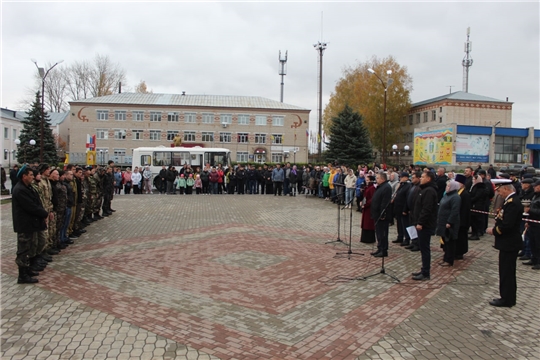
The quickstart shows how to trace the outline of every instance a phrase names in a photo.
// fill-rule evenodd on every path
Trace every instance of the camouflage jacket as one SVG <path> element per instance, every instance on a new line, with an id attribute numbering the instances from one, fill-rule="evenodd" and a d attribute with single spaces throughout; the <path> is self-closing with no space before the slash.
<path id="1" fill-rule="evenodd" d="M 39 193 L 42 204 L 45 210 L 52 213 L 53 209 L 52 196 L 53 196 L 52 192 L 52 188 L 50 183 L 48 179 L 47 179 L 43 177 L 42 178 L 38 185 L 39 189 L 38 193 Z"/>

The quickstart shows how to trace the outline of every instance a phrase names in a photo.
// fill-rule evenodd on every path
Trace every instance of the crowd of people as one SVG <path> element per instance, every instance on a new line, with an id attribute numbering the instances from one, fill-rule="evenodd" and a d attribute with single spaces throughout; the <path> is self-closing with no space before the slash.
<path id="1" fill-rule="evenodd" d="M 80 167 L 68 164 L 64 169 L 51 167 L 47 164 L 24 165 L 19 169 L 17 165 L 11 172 L 12 192 L 12 207 L 13 227 L 17 235 L 17 251 L 16 262 L 19 271 L 18 283 L 37 283 L 39 272 L 43 271 L 54 255 L 58 254 L 86 231 L 84 228 L 94 222 L 112 215 L 115 211 L 111 206 L 116 182 L 114 173 L 119 172 L 111 160 L 107 167 Z"/>
<path id="2" fill-rule="evenodd" d="M 530 174 L 510 173 L 497 174 L 491 165 L 489 170 L 466 168 L 463 174 L 457 174 L 442 167 L 435 170 L 411 165 L 408 169 L 382 169 L 360 165 L 355 169 L 342 165 L 330 163 L 326 166 L 266 165 L 239 165 L 229 168 L 207 164 L 201 169 L 185 164 L 180 170 L 164 166 L 158 174 L 153 174 L 149 167 L 122 170 L 110 162 L 107 167 L 79 167 L 68 165 L 64 170 L 52 168 L 45 164 L 32 167 L 27 165 L 11 170 L 14 230 L 18 235 L 17 264 L 19 268 L 19 283 L 38 282 L 34 277 L 52 260 L 51 255 L 57 254 L 85 231 L 84 227 L 114 213 L 111 202 L 115 194 L 150 194 L 155 192 L 171 195 L 263 194 L 279 196 L 311 195 L 362 212 L 360 243 L 377 243 L 377 250 L 370 254 L 376 257 L 387 257 L 389 247 L 389 226 L 396 226 L 397 238 L 391 242 L 421 254 L 421 270 L 412 274 L 412 280 L 429 280 L 431 276 L 431 237 L 437 235 L 445 256 L 439 265 L 450 268 L 468 252 L 468 242 L 478 240 L 487 234 L 495 236 L 495 246 L 500 252 L 499 260 L 502 297 L 491 302 L 494 306 L 514 306 L 516 299 L 516 258 L 522 260 L 536 270 L 540 269 L 540 180 L 535 181 Z M 488 228 L 489 211 L 495 213 L 495 227 Z M 522 221 L 524 210 L 531 221 Z M 491 180 L 497 178 L 498 187 Z"/>

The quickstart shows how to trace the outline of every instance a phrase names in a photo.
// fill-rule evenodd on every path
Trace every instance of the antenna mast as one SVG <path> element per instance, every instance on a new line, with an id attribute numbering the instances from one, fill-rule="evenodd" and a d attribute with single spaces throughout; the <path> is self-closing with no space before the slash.
<path id="1" fill-rule="evenodd" d="M 322 85 L 323 63 L 323 54 L 328 44 L 328 43 L 322 41 L 322 26 L 323 24 L 322 19 L 323 15 L 321 12 L 321 39 L 318 43 L 313 45 L 316 50 L 319 54 L 319 58 L 318 89 L 318 132 L 317 136 L 318 152 L 318 160 L 321 161 L 322 155 Z"/>
<path id="2" fill-rule="evenodd" d="M 286 51 L 284 57 L 282 57 L 281 52 L 280 50 L 279 52 L 279 59 L 280 65 L 279 74 L 281 77 L 281 89 L 280 102 L 284 103 L 283 102 L 284 86 L 284 77 L 286 74 L 287 69 L 286 68 L 286 64 L 288 55 L 288 51 Z"/>
<path id="3" fill-rule="evenodd" d="M 462 61 L 463 69 L 463 89 L 461 89 L 465 92 L 468 92 L 468 85 L 469 69 L 472 65 L 473 64 L 473 60 L 470 56 L 470 54 L 472 50 L 472 43 L 469 39 L 470 35 L 470 27 L 468 27 L 467 30 L 467 40 L 464 45 L 464 51 L 466 55 Z"/>

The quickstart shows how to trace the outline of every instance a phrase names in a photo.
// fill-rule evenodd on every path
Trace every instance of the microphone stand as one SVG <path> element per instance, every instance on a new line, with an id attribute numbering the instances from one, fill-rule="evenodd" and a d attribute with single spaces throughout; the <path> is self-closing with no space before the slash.
<path id="1" fill-rule="evenodd" d="M 352 205 L 351 205 L 350 210 L 350 221 L 349 238 L 348 251 L 346 252 L 337 252 L 335 257 L 345 257 L 340 255 L 346 255 L 349 260 L 351 259 L 351 255 L 357 255 L 364 256 L 364 254 L 362 253 L 353 252 L 352 249 L 352 222 L 353 216 Z M 353 198 L 345 205 L 344 210 L 347 205 L 353 204 L 352 203 L 354 200 L 354 198 Z"/>
<path id="2" fill-rule="evenodd" d="M 337 243 L 341 243 L 345 245 L 347 244 L 342 240 L 340 238 L 340 207 L 341 207 L 339 198 L 343 194 L 337 194 L 333 197 L 337 199 L 336 200 L 338 213 L 337 214 L 337 239 L 325 242 L 325 244 Z"/>

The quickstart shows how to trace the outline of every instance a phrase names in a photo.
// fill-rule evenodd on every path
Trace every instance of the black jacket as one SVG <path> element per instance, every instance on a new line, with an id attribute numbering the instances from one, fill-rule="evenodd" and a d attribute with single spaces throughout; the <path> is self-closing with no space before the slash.
<path id="1" fill-rule="evenodd" d="M 390 219 L 385 213 L 390 203 L 392 196 L 392 188 L 387 181 L 382 184 L 377 186 L 376 190 L 373 196 L 371 204 L 371 218 L 375 221 L 380 220 L 384 220 L 389 221 Z"/>
<path id="2" fill-rule="evenodd" d="M 471 200 L 470 193 L 466 190 L 464 188 L 460 195 L 461 200 L 460 211 L 460 227 L 464 227 L 469 228 L 470 224 L 470 220 Z"/>
<path id="3" fill-rule="evenodd" d="M 400 182 L 398 189 L 397 189 L 393 204 L 393 211 L 396 216 L 402 216 L 404 212 L 408 212 L 407 201 L 407 196 L 412 185 L 410 181 Z"/>
<path id="4" fill-rule="evenodd" d="M 520 229 L 523 210 L 523 206 L 520 201 L 519 196 L 515 193 L 506 200 L 503 205 L 501 210 L 495 218 L 495 226 L 493 229 L 493 233 L 495 236 L 495 248 L 501 251 L 518 251 L 522 249 L 523 245 L 522 237 Z"/>
<path id="5" fill-rule="evenodd" d="M 31 233 L 47 229 L 46 228 L 45 220 L 48 216 L 48 212 L 42 206 L 39 196 L 31 187 L 28 187 L 20 180 L 13 189 L 12 200 L 12 206 L 13 228 L 16 233 Z"/>
<path id="6" fill-rule="evenodd" d="M 421 225 L 425 229 L 435 230 L 437 222 L 438 208 L 438 202 L 437 187 L 434 181 L 419 186 L 420 190 L 415 200 L 413 212 L 413 218 L 415 221 L 413 225 Z"/>
<path id="7" fill-rule="evenodd" d="M 488 189 L 486 188 L 486 184 L 482 182 L 483 183 L 478 183 L 472 186 L 470 190 L 471 200 L 471 208 L 477 210 L 484 211 L 484 206 L 489 197 Z"/>
<path id="8" fill-rule="evenodd" d="M 438 202 L 439 201 L 440 202 L 445 193 L 447 181 L 448 181 L 448 177 L 446 175 L 442 175 L 444 176 L 437 177 L 435 181 L 437 185 Z"/>

